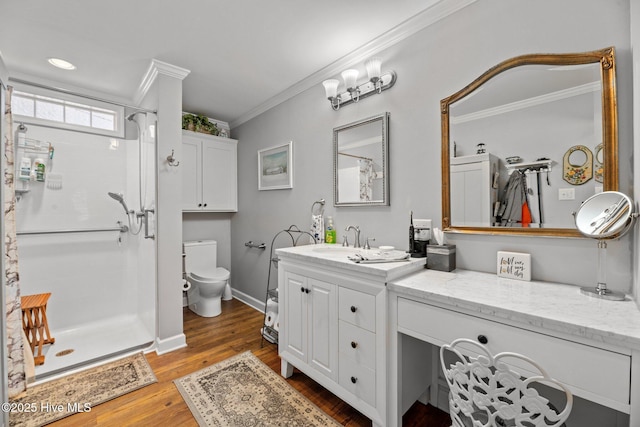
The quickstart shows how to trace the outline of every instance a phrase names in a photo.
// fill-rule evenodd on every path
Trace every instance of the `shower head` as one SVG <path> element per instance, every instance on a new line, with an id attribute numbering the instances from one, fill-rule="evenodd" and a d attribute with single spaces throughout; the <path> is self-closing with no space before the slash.
<path id="1" fill-rule="evenodd" d="M 133 112 L 135 113 L 132 113 L 127 116 L 126 115 L 126 120 L 129 121 L 133 121 L 133 119 L 138 112 Z"/>
<path id="2" fill-rule="evenodd" d="M 122 204 L 126 214 L 129 214 L 130 212 L 124 200 L 124 197 L 122 193 L 118 193 L 108 192 L 108 195 L 112 198 Z"/>

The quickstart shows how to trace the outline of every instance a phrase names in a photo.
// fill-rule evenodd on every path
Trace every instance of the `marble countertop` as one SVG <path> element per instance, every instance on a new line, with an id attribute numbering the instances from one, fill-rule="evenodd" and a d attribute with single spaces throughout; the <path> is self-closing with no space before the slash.
<path id="1" fill-rule="evenodd" d="M 458 308 L 467 313 L 489 316 L 497 321 L 524 327 L 528 325 L 579 337 L 592 341 L 628 348 L 640 350 L 640 311 L 635 302 L 628 297 L 626 301 L 609 301 L 582 295 L 577 286 L 556 283 L 533 281 L 529 282 L 503 278 L 493 274 L 462 270 L 450 272 L 424 270 L 399 279 L 388 284 L 388 290 L 410 297 L 414 297 L 447 306 L 453 309 Z"/>
<path id="2" fill-rule="evenodd" d="M 315 265 L 323 265 L 328 267 L 344 269 L 356 273 L 364 273 L 378 278 L 385 283 L 391 280 L 394 280 L 411 273 L 423 269 L 426 262 L 426 258 L 411 258 L 407 261 L 376 263 L 365 264 L 352 262 L 348 257 L 357 253 L 367 255 L 367 250 L 343 247 L 339 245 L 327 244 L 318 244 L 316 245 L 308 245 L 276 249 L 276 254 L 281 258 L 289 258 L 312 263 Z M 368 253 L 375 253 L 376 248 L 372 248 Z"/>

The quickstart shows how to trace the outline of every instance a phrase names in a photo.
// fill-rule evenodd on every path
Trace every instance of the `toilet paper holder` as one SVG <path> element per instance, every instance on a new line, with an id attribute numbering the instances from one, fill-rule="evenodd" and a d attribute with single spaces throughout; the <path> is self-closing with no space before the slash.
<path id="1" fill-rule="evenodd" d="M 252 248 L 256 248 L 264 250 L 266 247 L 265 243 L 256 244 L 252 241 L 249 241 L 244 244 L 247 247 Z"/>

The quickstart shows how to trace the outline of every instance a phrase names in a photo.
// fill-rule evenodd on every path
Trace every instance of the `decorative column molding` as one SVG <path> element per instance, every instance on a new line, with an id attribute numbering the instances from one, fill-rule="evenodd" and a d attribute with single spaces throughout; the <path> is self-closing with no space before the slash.
<path id="1" fill-rule="evenodd" d="M 190 70 L 185 69 L 171 64 L 160 61 L 156 59 L 152 59 L 149 67 L 140 85 L 134 98 L 135 105 L 139 105 L 146 96 L 149 90 L 155 81 L 158 75 L 161 74 L 181 80 L 183 80 L 190 74 Z"/>

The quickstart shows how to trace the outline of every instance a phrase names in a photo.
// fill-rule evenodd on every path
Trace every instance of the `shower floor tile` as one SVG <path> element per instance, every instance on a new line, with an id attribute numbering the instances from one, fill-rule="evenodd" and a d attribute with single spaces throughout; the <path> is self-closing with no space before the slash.
<path id="1" fill-rule="evenodd" d="M 114 319 L 110 319 L 89 323 L 81 327 L 63 331 L 52 331 L 51 334 L 56 343 L 44 346 L 43 353 L 46 357 L 43 365 L 35 366 L 36 382 L 63 373 L 67 374 L 69 370 L 105 359 L 110 357 L 146 347 L 153 342 L 153 336 L 136 316 L 121 316 Z"/>

